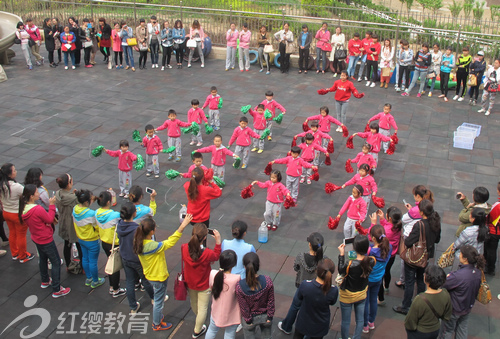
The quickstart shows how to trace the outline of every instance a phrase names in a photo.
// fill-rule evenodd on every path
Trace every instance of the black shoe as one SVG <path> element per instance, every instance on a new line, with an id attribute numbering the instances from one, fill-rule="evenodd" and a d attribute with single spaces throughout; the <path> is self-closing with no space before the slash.
<path id="1" fill-rule="evenodd" d="M 408 311 L 408 310 L 405 309 L 400 306 L 393 306 L 393 311 L 395 311 L 397 313 L 404 314 L 402 315 L 407 315 Z"/>
<path id="2" fill-rule="evenodd" d="M 51 68 L 56 68 L 57 66 L 53 63 L 51 64 L 50 65 Z"/>

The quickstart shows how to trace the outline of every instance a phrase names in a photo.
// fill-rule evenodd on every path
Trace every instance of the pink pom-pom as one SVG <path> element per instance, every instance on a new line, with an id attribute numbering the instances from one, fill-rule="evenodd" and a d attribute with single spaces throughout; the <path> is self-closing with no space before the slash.
<path id="1" fill-rule="evenodd" d="M 346 147 L 350 149 L 354 149 L 353 141 L 353 137 L 355 136 L 351 135 L 347 140 L 346 143 Z"/>
<path id="2" fill-rule="evenodd" d="M 266 175 L 270 175 L 273 169 L 272 168 L 272 164 L 270 161 L 265 168 L 264 171 L 264 172 Z"/>
<path id="3" fill-rule="evenodd" d="M 335 153 L 334 152 L 334 144 L 333 140 L 330 140 L 328 143 L 327 148 L 327 152 L 331 154 Z"/>
<path id="4" fill-rule="evenodd" d="M 253 194 L 252 187 L 254 187 L 250 184 L 241 191 L 241 196 L 243 199 L 247 199 L 248 198 L 253 197 L 254 193 Z"/>
<path id="5" fill-rule="evenodd" d="M 284 207 L 285 209 L 289 209 L 291 207 L 296 207 L 296 203 L 295 202 L 291 196 L 287 195 L 284 202 Z"/>
<path id="6" fill-rule="evenodd" d="M 330 92 L 329 91 L 328 89 L 322 89 L 324 88 L 320 89 L 317 91 L 319 95 L 325 95 Z"/>
<path id="7" fill-rule="evenodd" d="M 363 228 L 360 221 L 356 221 L 355 225 L 355 229 L 357 230 L 360 235 L 366 235 L 368 233 L 368 229 Z"/>
<path id="8" fill-rule="evenodd" d="M 302 127 L 304 132 L 308 132 L 310 130 L 310 126 L 309 128 L 307 121 L 303 123 Z"/>
<path id="9" fill-rule="evenodd" d="M 349 133 L 347 128 L 344 124 L 342 127 L 343 138 L 344 136 L 345 138 L 349 136 Z"/>

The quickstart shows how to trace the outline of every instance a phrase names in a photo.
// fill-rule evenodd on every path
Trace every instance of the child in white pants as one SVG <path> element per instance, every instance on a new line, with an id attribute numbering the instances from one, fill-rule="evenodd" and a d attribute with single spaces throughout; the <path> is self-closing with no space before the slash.
<path id="1" fill-rule="evenodd" d="M 204 153 L 212 153 L 211 167 L 214 171 L 214 176 L 219 177 L 223 182 L 224 180 L 225 169 L 226 157 L 227 155 L 231 156 L 235 158 L 240 158 L 234 154 L 234 153 L 224 146 L 222 144 L 222 139 L 221 135 L 214 135 L 214 145 L 202 148 L 197 150 L 197 152 Z"/>
<path id="2" fill-rule="evenodd" d="M 358 221 L 363 222 L 366 216 L 367 212 L 367 207 L 366 203 L 362 197 L 363 191 L 363 187 L 359 184 L 355 184 L 352 190 L 352 195 L 348 197 L 342 208 L 337 216 L 339 219 L 347 210 L 347 218 L 344 225 L 344 235 L 345 239 L 354 237 L 358 233 L 355 228 L 355 223 Z"/>
<path id="3" fill-rule="evenodd" d="M 131 171 L 133 167 L 133 162 L 137 160 L 137 156 L 128 150 L 129 148 L 129 144 L 127 140 L 121 140 L 119 144 L 120 149 L 115 151 L 104 149 L 107 154 L 113 157 L 118 157 L 119 180 L 120 192 L 119 196 L 122 197 L 128 198 L 130 188 L 132 185 L 132 178 Z"/>

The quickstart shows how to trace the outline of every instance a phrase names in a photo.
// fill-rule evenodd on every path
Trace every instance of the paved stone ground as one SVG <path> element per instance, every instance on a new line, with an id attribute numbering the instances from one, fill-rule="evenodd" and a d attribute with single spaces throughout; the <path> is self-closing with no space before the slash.
<path id="1" fill-rule="evenodd" d="M 333 84 L 331 73 L 324 75 L 297 75 L 295 69 L 288 75 L 283 75 L 274 67 L 270 76 L 259 73 L 254 65 L 249 73 L 224 72 L 223 61 L 210 59 L 203 70 L 196 64 L 190 69 L 161 71 L 149 69 L 143 71 L 107 70 L 101 62 L 96 68 L 64 71 L 63 66 L 52 70 L 46 65 L 30 72 L 26 69 L 19 50 L 11 65 L 5 67 L 10 81 L 0 84 L 0 119 L 0 163 L 13 162 L 18 170 L 20 182 L 30 167 L 42 167 L 48 190 L 57 190 L 54 178 L 67 171 L 73 175 L 76 188 L 89 188 L 96 194 L 109 187 L 118 188 L 116 159 L 104 155 L 97 159 L 90 157 L 90 150 L 100 144 L 116 150 L 120 139 L 129 139 L 132 152 L 145 153 L 131 137 L 134 129 L 142 130 L 148 122 L 157 126 L 165 120 L 167 109 L 175 108 L 184 121 L 192 98 L 204 99 L 214 84 L 224 99 L 221 133 L 226 144 L 239 119 L 241 105 L 260 103 L 267 89 L 274 90 L 276 100 L 288 109 L 282 125 L 275 127 L 273 142 L 266 142 L 264 154 L 251 154 L 249 169 L 236 170 L 227 165 L 226 185 L 222 197 L 212 203 L 212 225 L 221 231 L 224 239 L 230 237 L 230 224 L 237 219 L 243 219 L 250 225 L 247 240 L 255 245 L 262 261 L 261 273 L 270 275 L 275 282 L 276 310 L 273 338 L 286 338 L 276 327 L 276 322 L 285 316 L 295 290 L 292 263 L 297 253 L 307 250 L 307 235 L 317 230 L 325 236 L 327 246 L 326 255 L 336 260 L 342 237 L 342 230 L 330 231 L 326 226 L 329 215 L 336 215 L 349 193 L 346 189 L 327 196 L 323 188 L 327 180 L 340 185 L 352 176 L 344 171 L 344 162 L 360 151 L 362 141 L 355 139 L 355 150 L 346 149 L 344 139 L 334 131 L 335 147 L 331 167 L 320 167 L 320 181 L 309 186 L 301 185 L 298 207 L 283 211 L 282 224 L 265 245 L 257 243 L 257 229 L 263 219 L 266 191 L 256 189 L 254 198 L 242 200 L 239 191 L 253 180 L 266 180 L 263 170 L 268 161 L 284 156 L 289 149 L 292 136 L 301 132 L 301 124 L 307 116 L 318 114 L 320 105 L 328 105 L 334 114 L 333 95 L 317 96 L 316 90 Z M 402 208 L 402 200 L 412 201 L 411 189 L 417 184 L 426 184 L 436 194 L 436 207 L 443 219 L 442 242 L 437 246 L 438 256 L 453 240 L 461 204 L 454 198 L 458 189 L 470 196 L 473 188 L 481 184 L 489 188 L 494 203 L 500 164 L 500 125 L 498 112 L 489 117 L 476 113 L 478 108 L 451 101 L 446 104 L 436 98 L 403 98 L 390 89 L 366 88 L 363 83 L 355 83 L 367 95 L 361 100 L 351 99 L 347 121 L 350 133 L 362 131 L 369 117 L 381 111 L 384 103 L 390 102 L 399 127 L 400 143 L 394 156 L 382 155 L 376 177 L 380 196 L 384 196 L 388 206 L 395 204 Z M 29 309 L 22 304 L 29 295 L 37 295 L 36 307 L 47 309 L 52 318 L 47 328 L 36 337 L 64 337 L 56 331 L 75 331 L 74 337 L 93 338 L 105 335 L 82 333 L 83 312 L 129 312 L 126 297 L 114 299 L 107 293 L 107 286 L 94 290 L 84 287 L 84 277 L 62 273 L 62 285 L 72 287 L 71 295 L 56 300 L 50 297 L 50 290 L 42 290 L 36 260 L 23 265 L 11 261 L 8 255 L 0 259 L 0 328 L 4 329 L 19 315 Z M 160 227 L 158 238 L 166 238 L 178 225 L 178 210 L 186 198 L 181 186 L 185 180 L 147 179 L 144 171 L 133 172 L 134 183 L 155 188 L 158 192 L 158 212 L 155 218 Z M 499 277 L 490 279 L 494 300 L 488 307 L 476 303 L 469 322 L 470 336 L 474 338 L 499 338 L 500 301 L 495 297 L 500 291 Z M 390 309 L 401 301 L 403 291 L 391 286 L 386 307 L 380 307 L 375 330 L 362 337 L 385 338 L 405 338 L 403 318 Z M 163 333 L 152 332 L 148 324 L 148 337 L 189 338 L 194 325 L 194 316 L 187 302 L 174 301 L 172 297 L 165 305 L 166 320 L 174 323 L 174 329 Z M 465 121 L 483 126 L 472 151 L 452 148 L 453 131 Z M 171 169 L 183 171 L 191 164 L 189 137 L 183 136 L 183 160 L 179 163 L 169 163 L 164 155 L 160 157 L 161 172 Z M 11 324 L 4 334 L 6 338 L 16 338 L 24 327 L 30 325 L 26 332 L 31 334 L 41 323 L 35 316 Z M 167 262 L 172 278 L 180 269 L 179 244 L 167 253 Z M 332 308 L 331 331 L 326 338 L 339 338 L 340 316 L 338 304 Z M 60 324 L 60 312 L 79 312 L 73 328 L 69 319 Z M 150 313 L 149 298 L 138 292 L 144 312 Z M 140 337 L 137 332 L 118 336 L 111 331 L 112 337 Z M 106 256 L 101 252 L 99 264 L 102 275 Z M 400 273 L 397 263 L 393 269 L 393 282 Z M 212 136 L 204 136 L 204 145 L 212 144 Z M 169 281 L 168 292 L 173 297 L 173 282 Z M 28 239 L 28 249 L 34 251 L 34 244 Z M 189 241 L 185 234 L 179 243 Z M 160 136 L 164 141 L 167 135 L 161 131 Z M 61 239 L 57 238 L 57 244 L 61 250 Z M 370 212 L 376 211 L 372 203 Z M 285 172 L 285 167 L 275 166 Z"/>

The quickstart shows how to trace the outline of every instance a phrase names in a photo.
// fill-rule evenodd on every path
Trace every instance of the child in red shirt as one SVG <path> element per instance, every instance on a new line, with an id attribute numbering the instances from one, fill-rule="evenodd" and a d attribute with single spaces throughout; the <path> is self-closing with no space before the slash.
<path id="1" fill-rule="evenodd" d="M 374 179 L 370 174 L 370 167 L 366 164 L 364 164 L 359 167 L 358 173 L 352 178 L 345 183 L 342 187 L 343 188 L 350 185 L 356 184 L 360 184 L 363 188 L 362 197 L 364 201 L 365 199 L 366 205 L 366 209 L 368 210 L 370 205 L 371 197 L 376 195 L 377 191 L 377 185 Z"/>
<path id="2" fill-rule="evenodd" d="M 129 194 L 129 190 L 132 185 L 132 178 L 131 171 L 133 167 L 133 162 L 137 160 L 137 156 L 128 150 L 129 148 L 129 144 L 127 140 L 121 140 L 119 144 L 120 149 L 115 151 L 104 149 L 107 154 L 113 157 L 118 157 L 119 181 L 120 192 L 119 196 L 127 199 Z"/>
<path id="3" fill-rule="evenodd" d="M 312 135 L 314 139 L 314 143 L 323 148 L 327 147 L 328 140 L 333 142 L 333 138 L 332 138 L 326 133 L 319 130 L 319 126 L 317 122 L 313 122 L 312 124 L 311 122 L 311 129 L 310 131 L 297 134 L 294 138 L 302 137 L 306 137 L 308 133 Z M 314 154 L 313 164 L 317 166 L 319 165 L 319 161 L 320 151 L 316 150 L 315 149 Z M 326 141 L 326 145 L 321 146 L 323 139 L 323 144 L 325 144 L 325 140 Z"/>
<path id="4" fill-rule="evenodd" d="M 351 163 L 357 163 L 357 168 L 359 169 L 362 164 L 366 164 L 369 165 L 373 172 L 375 172 L 377 165 L 377 164 L 372 155 L 369 153 L 372 148 L 371 144 L 365 143 L 364 143 L 362 147 L 362 152 L 359 152 L 355 158 L 351 159 Z"/>
<path id="5" fill-rule="evenodd" d="M 398 128 L 394 118 L 391 114 L 392 105 L 387 102 L 384 106 L 384 111 L 379 113 L 376 115 L 369 119 L 368 123 L 371 123 L 373 121 L 379 120 L 379 133 L 387 137 L 390 137 L 390 130 L 392 126 L 397 134 Z M 389 146 L 389 142 L 383 142 L 382 147 L 383 145 L 384 153 L 388 153 L 387 152 Z"/>
<path id="6" fill-rule="evenodd" d="M 249 111 L 250 115 L 254 118 L 253 128 L 254 132 L 261 136 L 265 130 L 267 125 L 266 119 L 264 114 L 265 110 L 265 106 L 262 104 L 258 104 L 256 111 L 250 108 Z M 254 139 L 253 142 L 253 148 L 250 150 L 253 152 L 258 151 L 259 154 L 264 151 L 264 140 Z"/>
<path id="7" fill-rule="evenodd" d="M 337 216 L 339 219 L 347 210 L 347 217 L 344 226 L 344 238 L 351 238 L 355 236 L 358 232 L 355 228 L 355 223 L 358 221 L 362 222 L 365 220 L 367 213 L 367 205 L 362 196 L 363 192 L 363 188 L 360 184 L 355 184 L 352 190 L 352 195 L 348 197 L 342 208 Z"/>
<path id="8" fill-rule="evenodd" d="M 219 135 L 215 135 L 214 140 L 214 145 L 209 146 L 197 150 L 197 152 L 204 153 L 212 153 L 211 167 L 214 171 L 214 176 L 219 177 L 223 182 L 224 180 L 225 169 L 226 157 L 227 155 L 231 156 L 235 158 L 239 158 L 238 156 L 234 155 L 234 153 L 224 146 L 222 144 L 222 137 Z"/>
<path id="9" fill-rule="evenodd" d="M 341 122 L 341 124 L 345 124 L 346 116 L 348 105 L 349 100 L 352 94 L 357 98 L 361 98 L 365 95 L 357 91 L 352 82 L 348 80 L 347 71 L 343 70 L 341 73 L 340 80 L 335 81 L 333 86 L 324 90 L 331 92 L 335 92 L 335 103 L 337 115 L 337 120 Z"/>
<path id="10" fill-rule="evenodd" d="M 190 126 L 192 122 L 196 122 L 198 125 L 202 126 L 202 122 L 208 123 L 208 121 L 203 110 L 199 106 L 199 100 L 193 99 L 191 102 L 192 108 L 187 112 L 188 118 L 188 123 Z M 201 132 L 201 128 L 197 135 L 192 134 L 191 139 L 190 145 L 202 146 L 203 142 Z"/>
<path id="11" fill-rule="evenodd" d="M 147 134 L 143 139 L 141 146 L 146 147 L 146 167 L 147 171 L 146 176 L 150 177 L 154 171 L 155 178 L 159 178 L 159 159 L 158 154 L 162 151 L 163 147 L 161 140 L 154 132 L 154 126 L 150 124 L 145 126 L 146 134 Z"/>
<path id="12" fill-rule="evenodd" d="M 316 115 L 306 118 L 306 123 L 311 120 L 318 120 L 318 123 L 320 131 L 327 134 L 330 132 L 332 123 L 338 125 L 337 129 L 335 130 L 338 132 L 342 132 L 342 128 L 343 124 L 336 119 L 329 115 L 329 108 L 326 106 L 322 106 L 320 109 L 320 114 Z M 323 142 L 322 147 L 326 148 L 327 145 L 326 145 L 328 141 L 324 139 Z"/>
<path id="13" fill-rule="evenodd" d="M 311 133 L 307 133 L 305 137 L 305 142 L 301 143 L 299 147 L 302 151 L 302 159 L 308 163 L 318 166 L 315 162 L 318 157 L 320 156 L 316 156 L 316 153 L 323 152 L 328 157 L 328 152 L 323 148 L 318 143 L 314 141 L 314 137 Z M 301 184 L 305 182 L 307 176 L 307 184 L 310 185 L 311 183 L 312 168 L 308 168 L 304 167 L 300 181 Z"/>
<path id="14" fill-rule="evenodd" d="M 274 93 L 271 91 L 266 91 L 265 96 L 267 98 L 260 103 L 264 105 L 266 111 L 267 108 L 272 114 L 272 115 L 271 119 L 267 120 L 267 126 L 266 126 L 270 131 L 271 132 L 268 137 L 268 140 L 271 141 L 272 139 L 272 123 L 276 113 L 276 109 L 278 109 L 284 114 L 286 114 L 286 109 L 280 104 L 276 101 L 274 99 Z M 257 107 L 253 109 L 256 110 Z"/>

